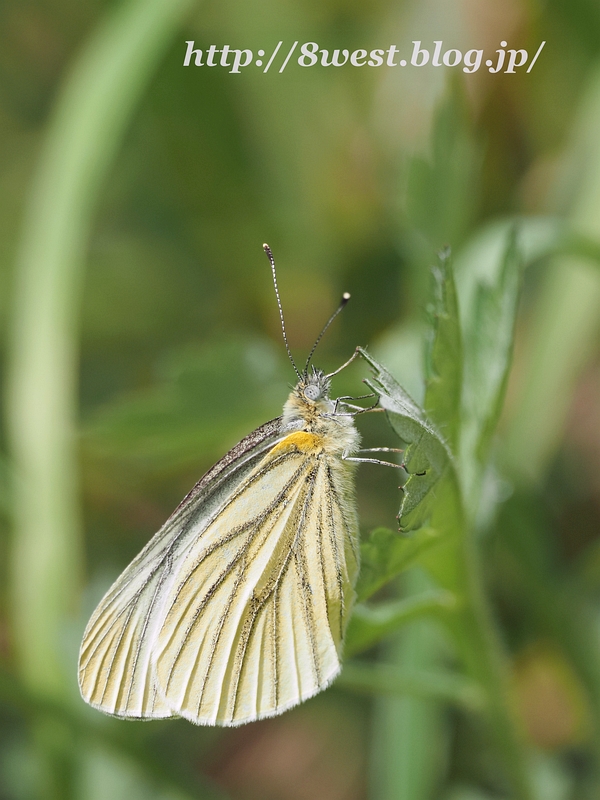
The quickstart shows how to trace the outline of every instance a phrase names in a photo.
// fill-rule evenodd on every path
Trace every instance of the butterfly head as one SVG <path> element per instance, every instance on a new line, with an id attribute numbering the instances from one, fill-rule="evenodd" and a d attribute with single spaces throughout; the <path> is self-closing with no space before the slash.
<path id="1" fill-rule="evenodd" d="M 285 425 L 300 425 L 303 429 L 306 424 L 311 425 L 315 424 L 317 420 L 331 413 L 333 405 L 329 398 L 330 381 L 323 371 L 313 367 L 311 370 L 301 375 L 300 379 L 290 394 L 284 408 L 283 420 Z"/>
<path id="2" fill-rule="evenodd" d="M 313 366 L 310 372 L 305 372 L 295 389 L 295 393 L 299 396 L 299 398 L 312 404 L 316 404 L 321 400 L 329 400 L 330 381 L 327 377 L 324 372 L 318 369 Z"/>

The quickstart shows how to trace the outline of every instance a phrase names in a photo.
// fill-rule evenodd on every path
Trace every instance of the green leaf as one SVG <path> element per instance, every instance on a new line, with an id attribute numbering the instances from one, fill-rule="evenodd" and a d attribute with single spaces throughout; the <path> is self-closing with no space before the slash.
<path id="1" fill-rule="evenodd" d="M 453 472 L 453 458 L 446 441 L 429 420 L 423 411 L 402 388 L 388 371 L 380 365 L 363 349 L 359 348 L 361 354 L 374 370 L 374 377 L 364 382 L 379 396 L 379 404 L 386 412 L 392 428 L 407 445 L 403 464 L 410 475 L 404 487 L 404 496 L 401 504 L 399 517 L 401 528 L 408 531 L 422 527 L 430 519 L 439 480 L 449 472 Z"/>
<path id="2" fill-rule="evenodd" d="M 466 334 L 466 363 L 468 367 L 465 377 L 467 409 L 479 423 L 478 456 L 484 458 L 490 436 L 497 423 L 504 397 L 504 391 L 511 358 L 520 279 L 521 260 L 517 245 L 514 229 L 509 237 L 497 281 L 494 285 L 481 284 L 477 295 L 471 329 Z"/>
<path id="3" fill-rule="evenodd" d="M 495 429 L 502 407 L 512 354 L 515 322 L 520 284 L 521 260 L 514 227 L 509 233 L 502 259 L 497 265 L 495 274 L 479 281 L 472 295 L 472 302 L 463 315 L 464 333 L 464 371 L 463 420 L 460 458 L 461 472 L 466 497 L 471 498 L 481 478 L 482 470 L 487 458 L 492 435 Z"/>
<path id="4" fill-rule="evenodd" d="M 414 563 L 424 551 L 437 544 L 439 540 L 439 533 L 431 528 L 422 528 L 414 536 L 408 537 L 385 528 L 376 528 L 361 546 L 361 570 L 356 590 L 359 602 L 365 600 L 371 596 L 383 586 Z"/>
<path id="5" fill-rule="evenodd" d="M 346 656 L 353 655 L 369 648 L 403 625 L 425 616 L 444 615 L 453 610 L 457 604 L 456 596 L 447 591 L 432 590 L 422 592 L 417 595 L 398 600 L 381 603 L 373 607 L 360 603 L 354 609 L 346 635 L 345 648 Z"/>
<path id="6" fill-rule="evenodd" d="M 460 431 L 460 417 L 462 382 L 462 342 L 457 298 L 449 248 L 439 253 L 439 264 L 432 269 L 433 287 L 433 300 L 430 311 L 432 320 L 426 363 L 426 390 L 424 407 L 427 414 L 444 436 L 455 453 Z"/>

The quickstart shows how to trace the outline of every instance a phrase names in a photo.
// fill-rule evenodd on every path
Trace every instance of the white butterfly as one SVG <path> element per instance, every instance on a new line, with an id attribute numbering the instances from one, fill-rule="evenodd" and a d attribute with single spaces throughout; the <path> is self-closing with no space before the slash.
<path id="1" fill-rule="evenodd" d="M 110 588 L 87 625 L 80 652 L 79 679 L 82 697 L 95 708 L 120 717 L 143 718 L 182 716 L 199 725 L 237 725 L 281 713 L 327 687 L 339 672 L 344 634 L 354 602 L 354 589 L 359 567 L 358 530 L 353 491 L 353 466 L 360 439 L 350 412 L 329 398 L 330 376 L 308 366 L 314 347 L 306 366 L 299 380 L 284 406 L 283 416 L 261 426 L 235 446 L 196 485 L 157 534 Z M 272 264 L 278 301 L 279 297 L 271 252 L 265 247 Z M 350 296 L 346 294 L 337 314 Z"/>

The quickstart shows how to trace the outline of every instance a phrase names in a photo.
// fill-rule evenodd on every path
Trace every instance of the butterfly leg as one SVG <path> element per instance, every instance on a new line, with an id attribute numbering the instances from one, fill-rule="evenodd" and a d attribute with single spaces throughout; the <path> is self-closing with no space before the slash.
<path id="1" fill-rule="evenodd" d="M 396 464 L 391 462 L 384 461 L 379 459 L 371 458 L 352 457 L 344 455 L 342 455 L 342 459 L 346 461 L 354 462 L 359 463 L 370 463 L 401 469 L 403 468 L 403 465 Z"/>
<path id="2" fill-rule="evenodd" d="M 344 369 L 350 365 L 358 356 L 359 352 L 358 347 L 351 357 L 335 371 L 325 376 L 328 378 L 330 378 L 339 373 Z"/>
<path id="3" fill-rule="evenodd" d="M 352 400 L 354 401 L 364 399 L 369 399 L 375 397 L 375 393 L 371 393 L 357 397 L 349 396 L 342 396 L 335 399 L 334 404 L 334 409 L 333 413 L 334 415 L 338 413 L 338 407 L 340 404 L 348 408 L 351 408 L 358 411 L 362 411 L 367 410 L 359 406 L 349 403 L 348 401 Z"/>
<path id="4" fill-rule="evenodd" d="M 333 416 L 354 416 L 358 413 L 363 413 L 368 410 L 370 410 L 344 401 L 342 404 L 345 408 L 353 409 L 353 413 L 339 412 L 338 409 L 338 404 L 336 400 Z"/>
<path id="5" fill-rule="evenodd" d="M 337 412 L 337 399 L 336 401 L 334 411 L 331 416 L 355 416 L 362 413 L 373 412 L 384 412 L 384 409 L 378 407 L 379 399 L 378 397 L 372 406 L 366 408 L 354 405 L 347 402 L 342 398 L 338 398 L 345 407 L 353 409 L 351 412 Z M 375 395 L 371 394 L 370 395 L 366 395 L 363 397 L 372 397 Z M 362 399 L 360 398 L 352 398 L 355 399 Z"/>
<path id="6" fill-rule="evenodd" d="M 372 452 L 390 452 L 401 453 L 405 451 L 399 448 L 379 447 L 374 447 L 372 448 L 363 448 L 357 451 L 361 453 Z"/>

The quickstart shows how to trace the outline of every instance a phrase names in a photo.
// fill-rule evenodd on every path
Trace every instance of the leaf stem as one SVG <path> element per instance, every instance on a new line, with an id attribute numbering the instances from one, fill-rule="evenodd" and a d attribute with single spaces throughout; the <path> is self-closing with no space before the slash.
<path id="1" fill-rule="evenodd" d="M 455 500 L 452 515 L 455 520 L 445 522 L 450 528 L 459 532 L 457 536 L 450 535 L 447 548 L 445 576 L 437 575 L 438 580 L 458 597 L 457 612 L 445 617 L 468 674 L 484 690 L 486 697 L 485 712 L 498 747 L 502 755 L 508 779 L 517 800 L 534 800 L 535 796 L 529 773 L 527 759 L 527 747 L 511 693 L 509 664 L 485 589 L 482 574 L 480 553 L 475 534 L 475 522 L 465 514 L 459 483 L 455 470 L 451 466 L 448 478 L 448 490 Z M 435 574 L 436 570 L 434 566 L 430 571 Z"/>
<path id="2" fill-rule="evenodd" d="M 450 622 L 469 672 L 486 690 L 486 711 L 499 748 L 502 753 L 514 794 L 520 800 L 534 800 L 535 795 L 531 784 L 526 757 L 527 749 L 520 723 L 515 712 L 514 701 L 510 688 L 508 663 L 483 585 L 479 555 L 472 536 L 465 536 L 461 543 L 459 558 L 463 560 L 464 572 L 463 585 L 466 597 L 465 607 L 458 612 L 455 626 Z"/>

